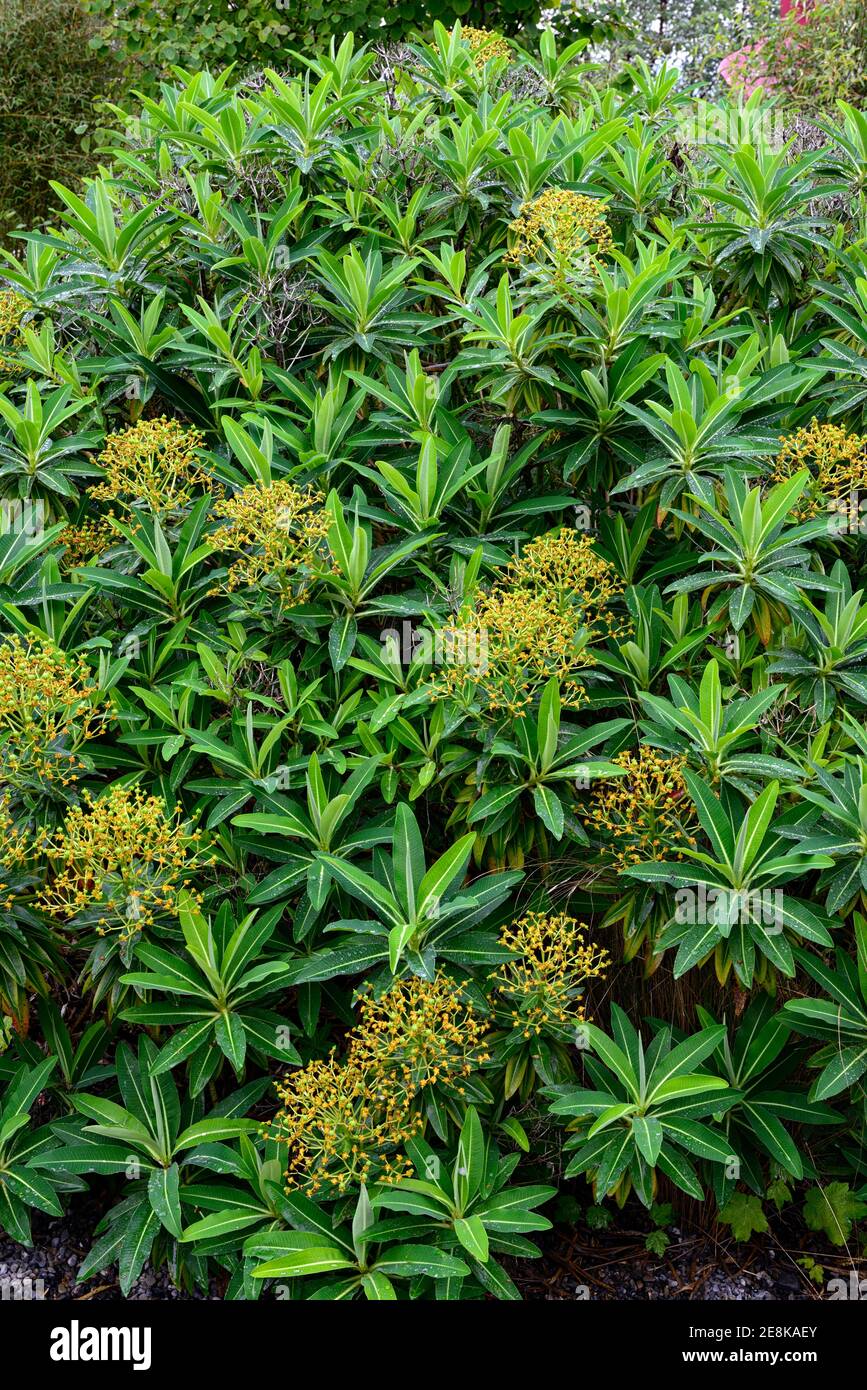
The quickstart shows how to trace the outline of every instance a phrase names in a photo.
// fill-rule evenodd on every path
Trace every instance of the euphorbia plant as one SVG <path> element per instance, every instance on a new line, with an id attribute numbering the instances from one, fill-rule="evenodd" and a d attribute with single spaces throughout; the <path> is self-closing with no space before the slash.
<path id="1" fill-rule="evenodd" d="M 661 1028 L 648 1047 L 621 1009 L 612 1005 L 612 1037 L 591 1023 L 584 1024 L 584 1066 L 594 1088 L 559 1086 L 546 1089 L 554 1116 L 568 1118 L 570 1134 L 565 1146 L 571 1155 L 565 1174 L 587 1173 L 598 1199 L 612 1192 L 622 1206 L 632 1189 L 647 1208 L 655 1199 L 659 1171 L 692 1197 L 703 1201 L 704 1192 L 692 1161 L 694 1157 L 724 1166 L 735 1160 L 730 1141 L 717 1124 L 708 1124 L 738 1102 L 739 1097 L 726 1080 L 702 1067 L 726 1033 L 723 1025 L 711 1026 L 674 1045 L 669 1029 Z"/>

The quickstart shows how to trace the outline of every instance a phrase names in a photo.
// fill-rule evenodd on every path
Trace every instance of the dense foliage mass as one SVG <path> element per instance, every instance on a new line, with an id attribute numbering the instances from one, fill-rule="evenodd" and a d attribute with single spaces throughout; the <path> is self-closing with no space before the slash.
<path id="1" fill-rule="evenodd" d="M 116 1264 L 126 1293 L 148 1259 L 234 1298 L 511 1298 L 561 1184 L 582 1203 L 711 1199 L 739 1238 L 796 1200 L 810 1225 L 842 1244 L 863 1209 L 867 988 L 867 616 L 863 504 L 867 475 L 867 117 L 844 105 L 816 151 L 786 141 L 785 111 L 756 97 L 731 108 L 684 101 L 671 71 L 632 67 L 629 90 L 598 90 L 576 46 L 525 51 L 495 32 L 437 26 L 434 40 L 376 54 L 346 39 L 326 56 L 248 79 L 183 72 L 119 132 L 112 160 L 80 197 L 59 187 L 63 217 L 4 260 L 0 310 L 0 866 L 0 1225 L 27 1243 L 31 1209 L 55 1215 L 88 1186 L 106 1205 L 82 1279 Z"/>
<path id="2" fill-rule="evenodd" d="M 235 79 L 270 66 L 282 72 L 301 49 L 309 55 L 327 49 L 330 33 L 348 30 L 382 50 L 430 28 L 433 18 L 520 36 L 523 44 L 535 45 L 541 25 L 551 25 L 562 45 L 587 37 L 596 66 L 595 85 L 630 85 L 623 66 L 642 58 L 652 66 L 667 60 L 679 68 L 681 89 L 712 98 L 734 77 L 751 88 L 760 80 L 806 111 L 832 110 L 835 100 L 862 101 L 867 63 L 867 21 L 861 0 L 801 0 L 780 23 L 780 0 L 569 0 L 550 8 L 525 0 L 365 0 L 172 0 L 5 0 L 0 9 L 0 203 L 0 243 L 9 244 L 13 230 L 41 225 L 57 208 L 50 181 L 59 179 L 78 192 L 105 135 L 107 102 L 130 104 L 141 91 L 153 96 L 178 62 L 191 70 L 235 67 Z M 724 60 L 734 52 L 738 56 L 733 69 Z M 801 24 L 809 3 L 810 26 Z"/>
<path id="3" fill-rule="evenodd" d="M 167 6 L 164 0 L 83 0 L 87 10 L 101 20 L 99 44 L 106 50 L 118 49 L 148 72 L 157 72 L 177 62 L 214 68 L 232 63 L 281 62 L 294 47 L 321 46 L 325 35 L 346 30 L 381 41 L 400 39 L 416 28 L 428 28 L 435 17 L 447 23 L 484 21 L 488 26 L 507 31 L 535 25 L 541 8 L 534 0 L 442 0 L 310 0 L 245 0 L 242 5 L 229 0 L 175 0 Z"/>
<path id="4" fill-rule="evenodd" d="M 96 21 L 87 15 L 78 0 L 3 0 L 0 10 L 0 242 L 17 226 L 33 227 L 45 215 L 50 195 L 49 180 L 61 177 L 69 184 L 93 171 L 98 99 L 118 98 L 122 89 L 122 68 L 115 55 L 107 50 L 98 52 L 90 46 L 98 31 Z"/>

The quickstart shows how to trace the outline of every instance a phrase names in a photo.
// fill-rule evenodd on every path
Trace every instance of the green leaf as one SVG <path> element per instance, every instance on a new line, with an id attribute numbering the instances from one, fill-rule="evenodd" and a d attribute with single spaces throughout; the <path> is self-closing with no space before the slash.
<path id="1" fill-rule="evenodd" d="M 509 1276 L 493 1258 L 489 1258 L 487 1264 L 472 1261 L 472 1271 L 483 1286 L 498 1299 L 504 1301 L 521 1301 L 521 1294 Z"/>
<path id="2" fill-rule="evenodd" d="M 258 1279 L 288 1277 L 302 1277 L 353 1268 L 352 1261 L 339 1253 L 334 1247 L 313 1247 L 294 1252 L 264 1263 L 252 1271 L 252 1277 Z"/>
<path id="3" fill-rule="evenodd" d="M 779 792 L 779 783 L 771 782 L 768 786 L 756 799 L 750 807 L 738 835 L 735 857 L 735 863 L 738 874 L 745 873 L 752 865 L 761 847 L 775 811 Z"/>
<path id="4" fill-rule="evenodd" d="M 556 755 L 560 725 L 560 696 L 558 681 L 553 677 L 545 687 L 540 702 L 537 725 L 537 734 L 540 770 L 544 772 L 550 767 Z"/>
<path id="5" fill-rule="evenodd" d="M 379 1270 L 374 1270 L 366 1273 L 362 1276 L 361 1284 L 366 1297 L 370 1301 L 394 1301 L 398 1298 L 393 1285 L 389 1278 Z"/>
<path id="6" fill-rule="evenodd" d="M 422 1275 L 436 1279 L 465 1276 L 471 1271 L 463 1261 L 434 1246 L 405 1244 L 388 1247 L 377 1261 L 376 1270 L 388 1276 L 409 1278 Z"/>
<path id="7" fill-rule="evenodd" d="M 335 855 L 324 854 L 320 856 L 328 867 L 333 876 L 348 892 L 374 911 L 383 920 L 394 926 L 403 925 L 403 915 L 397 902 L 393 895 L 369 874 Z"/>
<path id="8" fill-rule="evenodd" d="M 30 1220 L 27 1208 L 11 1191 L 7 1185 L 0 1178 L 0 1229 L 5 1230 L 12 1238 L 28 1248 L 32 1246 Z"/>
<path id="9" fill-rule="evenodd" d="M 718 859 L 725 864 L 731 864 L 734 852 L 734 837 L 731 826 L 720 801 L 703 780 L 688 769 L 684 769 L 683 776 L 688 791 L 695 805 L 701 825 L 710 840 Z"/>
<path id="10" fill-rule="evenodd" d="M 412 940 L 416 929 L 412 923 L 407 923 L 392 928 L 388 936 L 389 969 L 395 975 L 406 948 Z"/>
<path id="11" fill-rule="evenodd" d="M 711 1055 L 725 1037 L 727 1031 L 725 1025 L 720 1024 L 704 1029 L 688 1038 L 661 1057 L 653 1068 L 648 1083 L 647 1092 L 649 1100 L 654 1101 L 679 1091 L 665 1090 L 671 1081 L 699 1065 Z M 702 1081 L 710 1085 L 719 1085 L 721 1079 L 716 1077 L 690 1077 L 689 1080 Z"/>
<path id="12" fill-rule="evenodd" d="M 769 1227 L 764 1214 L 761 1199 L 755 1195 L 735 1192 L 719 1212 L 719 1220 L 730 1227 L 734 1238 L 739 1242 L 746 1242 L 755 1234 L 765 1234 Z"/>
<path id="13" fill-rule="evenodd" d="M 796 1145 L 778 1118 L 766 1106 L 752 1105 L 747 1102 L 745 1106 L 752 1128 L 761 1145 L 789 1174 L 798 1179 L 803 1178 L 803 1166 L 800 1154 Z"/>
<path id="14" fill-rule="evenodd" d="M 193 1147 L 200 1143 L 235 1138 L 242 1134 L 257 1132 L 261 1127 L 258 1121 L 242 1119 L 205 1118 L 191 1125 L 179 1135 L 174 1147 L 177 1152 Z"/>
<path id="15" fill-rule="evenodd" d="M 403 909 L 410 919 L 415 916 L 415 907 L 420 885 L 424 878 L 426 869 L 423 841 L 418 823 L 408 804 L 402 803 L 397 808 L 393 841 L 393 858 L 397 896 Z"/>
<path id="16" fill-rule="evenodd" d="M 44 1177 L 22 1164 L 9 1163 L 0 1175 L 0 1181 L 5 1182 L 10 1192 L 27 1205 L 57 1217 L 62 1215 L 62 1207 L 50 1182 Z"/>
<path id="17" fill-rule="evenodd" d="M 540 819 L 556 840 L 562 839 L 565 823 L 565 813 L 562 803 L 556 794 L 549 788 L 538 784 L 533 790 L 533 799 L 536 812 Z"/>
<path id="18" fill-rule="evenodd" d="M 489 1245 L 487 1232 L 480 1216 L 473 1216 L 455 1219 L 454 1230 L 461 1244 L 469 1253 L 474 1258 L 484 1265 L 489 1257 Z"/>
<path id="19" fill-rule="evenodd" d="M 33 1161 L 35 1165 L 49 1170 L 74 1174 L 99 1173 L 106 1175 L 128 1173 L 132 1165 L 137 1165 L 148 1172 L 154 1165 L 142 1159 L 138 1153 L 132 1155 L 128 1148 L 103 1142 L 94 1144 L 69 1145 L 61 1148 L 41 1151 Z"/>
<path id="20" fill-rule="evenodd" d="M 804 1200 L 804 1219 L 810 1230 L 824 1232 L 833 1245 L 842 1246 L 846 1244 L 851 1234 L 853 1221 L 867 1214 L 867 1203 L 860 1201 L 845 1182 L 834 1182 L 823 1187 L 817 1186 L 809 1189 Z"/>
<path id="21" fill-rule="evenodd" d="M 728 1089 L 728 1083 L 722 1078 L 710 1075 L 698 1074 L 671 1078 L 657 1087 L 654 1092 L 654 1102 L 657 1106 L 673 1098 L 681 1099 L 688 1096 L 702 1094 L 713 1091 Z"/>
<path id="22" fill-rule="evenodd" d="M 346 664 L 353 652 L 357 640 L 358 626 L 357 621 L 353 615 L 349 614 L 336 618 L 329 631 L 328 644 L 331 663 L 335 672 L 340 672 Z"/>
<path id="23" fill-rule="evenodd" d="M 165 1228 L 176 1238 L 181 1238 L 183 1228 L 179 1195 L 180 1177 L 178 1165 L 174 1163 L 167 1168 L 156 1168 L 151 1172 L 148 1182 L 148 1195 L 151 1206 Z"/>
<path id="24" fill-rule="evenodd" d="M 810 1099 L 818 1101 L 825 1100 L 850 1088 L 867 1070 L 867 1037 L 864 1042 L 851 1046 L 841 1046 L 815 1082 L 810 1093 Z"/>
<path id="25" fill-rule="evenodd" d="M 247 1037 L 241 1017 L 231 1010 L 218 1015 L 214 1027 L 214 1033 L 216 1041 L 221 1050 L 231 1063 L 238 1078 L 242 1074 L 246 1052 Z"/>
<path id="26" fill-rule="evenodd" d="M 119 1268 L 119 1281 L 122 1293 L 127 1297 L 150 1255 L 153 1244 L 160 1227 L 160 1219 L 147 1199 L 136 1207 L 127 1221 L 125 1234 L 120 1249 L 118 1264 Z"/>
<path id="27" fill-rule="evenodd" d="M 499 1123 L 499 1129 L 511 1139 L 525 1153 L 530 1153 L 530 1141 L 524 1127 L 516 1117 L 508 1116 Z"/>
<path id="28" fill-rule="evenodd" d="M 246 1208 L 225 1208 L 190 1224 L 183 1232 L 180 1239 L 185 1242 L 213 1239 L 245 1229 L 268 1217 L 268 1212 L 264 1207 L 261 1212 L 251 1211 Z"/>
<path id="29" fill-rule="evenodd" d="M 593 1024 L 583 1024 L 583 1030 L 591 1049 L 617 1078 L 635 1100 L 639 1101 L 639 1081 L 625 1053 L 601 1030 Z"/>
<path id="30" fill-rule="evenodd" d="M 452 885 L 462 881 L 476 840 L 475 832 L 464 836 L 439 857 L 424 876 L 419 887 L 416 902 L 416 912 L 417 918 L 420 922 L 434 913 L 441 899 Z"/>
<path id="31" fill-rule="evenodd" d="M 453 1175 L 453 1189 L 456 1206 L 462 1214 L 466 1214 L 468 1206 L 481 1187 L 484 1179 L 487 1148 L 481 1121 L 475 1107 L 470 1106 L 467 1110 L 460 1136 Z"/>
<path id="32" fill-rule="evenodd" d="M 659 1259 L 664 1256 L 670 1242 L 670 1238 L 664 1230 L 657 1229 L 649 1233 L 645 1239 L 645 1247 L 649 1252 L 655 1254 Z"/>
<path id="33" fill-rule="evenodd" d="M 661 1123 L 652 1117 L 635 1116 L 632 1126 L 634 1139 L 637 1147 L 647 1163 L 651 1168 L 655 1166 L 663 1141 L 663 1128 Z"/>

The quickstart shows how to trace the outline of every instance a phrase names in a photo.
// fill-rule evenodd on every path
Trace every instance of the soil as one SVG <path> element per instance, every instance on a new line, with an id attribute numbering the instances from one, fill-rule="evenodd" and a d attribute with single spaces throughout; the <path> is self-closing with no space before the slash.
<path id="1" fill-rule="evenodd" d="M 828 1298 L 827 1282 L 838 1277 L 848 1281 L 854 1269 L 862 1280 L 867 1276 L 867 1259 L 852 1258 L 859 1246 L 850 1251 L 834 1248 L 823 1238 L 805 1229 L 795 1213 L 779 1215 L 769 1232 L 742 1244 L 734 1240 L 729 1229 L 714 1221 L 706 1229 L 668 1228 L 669 1244 L 662 1257 L 646 1249 L 646 1236 L 653 1228 L 644 1211 L 625 1209 L 605 1231 L 589 1231 L 585 1224 L 575 1228 L 555 1227 L 546 1240 L 542 1260 L 513 1262 L 509 1271 L 527 1301 L 661 1301 L 810 1301 Z M 814 1261 L 815 1282 L 800 1261 Z"/>

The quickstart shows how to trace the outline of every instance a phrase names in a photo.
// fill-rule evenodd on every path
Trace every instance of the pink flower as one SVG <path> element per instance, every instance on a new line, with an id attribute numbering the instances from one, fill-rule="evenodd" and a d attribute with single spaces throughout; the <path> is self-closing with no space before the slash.
<path id="1" fill-rule="evenodd" d="M 777 83 L 768 75 L 765 64 L 755 56 L 762 51 L 763 41 L 759 41 L 727 55 L 720 64 L 719 71 L 727 85 L 740 87 L 748 99 L 759 86 L 770 91 Z M 798 25 L 806 25 L 809 11 L 813 8 L 814 0 L 779 0 L 781 19 L 793 12 Z M 786 40 L 788 47 L 792 40 Z"/>
<path id="2" fill-rule="evenodd" d="M 795 16 L 797 24 L 804 25 L 807 23 L 807 17 L 808 11 L 813 7 L 813 0 L 780 0 L 780 17 L 783 18 L 793 10 L 796 12 Z"/>
<path id="3" fill-rule="evenodd" d="M 765 64 L 755 56 L 760 54 L 764 45 L 763 40 L 727 55 L 721 62 L 719 72 L 727 85 L 741 88 L 748 99 L 760 86 L 767 90 L 775 85 L 774 80 L 768 77 Z"/>

